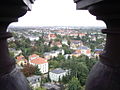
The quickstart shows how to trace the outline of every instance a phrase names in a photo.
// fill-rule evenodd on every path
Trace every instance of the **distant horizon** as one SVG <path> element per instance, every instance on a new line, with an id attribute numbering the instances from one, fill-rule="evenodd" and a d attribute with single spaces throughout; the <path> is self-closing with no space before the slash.
<path id="1" fill-rule="evenodd" d="M 96 17 L 92 15 L 86 10 L 76 10 L 76 4 L 72 1 L 74 0 L 51 0 L 53 1 L 49 0 L 36 0 L 34 4 L 33 5 L 32 11 L 28 11 L 27 14 L 20 18 L 19 19 L 17 23 L 13 23 L 10 25 L 19 26 L 105 26 L 105 23 L 103 21 L 97 20 L 96 21 Z"/>
<path id="2" fill-rule="evenodd" d="M 107 27 L 103 25 L 104 26 L 100 25 L 102 26 L 88 26 L 90 25 L 86 26 L 76 26 L 78 25 L 74 26 L 62 26 L 64 25 L 58 26 L 46 26 L 48 25 L 44 26 L 23 26 L 25 25 L 21 26 L 11 25 L 8 26 L 11 27 Z"/>

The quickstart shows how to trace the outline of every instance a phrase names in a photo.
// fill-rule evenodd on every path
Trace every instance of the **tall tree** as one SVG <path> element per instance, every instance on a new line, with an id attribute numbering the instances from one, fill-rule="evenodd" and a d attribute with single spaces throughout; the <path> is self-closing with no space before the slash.
<path id="1" fill-rule="evenodd" d="M 41 73 L 39 68 L 38 67 L 37 65 L 35 68 L 35 75 L 41 75 L 43 73 Z"/>
<path id="2" fill-rule="evenodd" d="M 78 78 L 74 77 L 69 81 L 68 86 L 68 90 L 81 90 L 81 86 L 79 81 Z"/>
<path id="3" fill-rule="evenodd" d="M 34 75 L 35 71 L 35 67 L 33 65 L 27 64 L 25 65 L 24 65 L 22 70 L 21 70 L 26 77 L 28 77 L 32 75 Z"/>

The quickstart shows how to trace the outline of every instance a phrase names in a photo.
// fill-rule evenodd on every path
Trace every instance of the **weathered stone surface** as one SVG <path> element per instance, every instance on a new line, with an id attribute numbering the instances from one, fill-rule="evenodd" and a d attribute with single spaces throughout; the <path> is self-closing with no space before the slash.
<path id="1" fill-rule="evenodd" d="M 11 34 L 7 32 L 6 33 L 7 29 L 7 28 L 10 23 L 15 22 L 17 21 L 19 17 L 23 16 L 29 9 L 30 11 L 31 5 L 34 1 L 35 0 L 2 0 L 0 3 L 0 13 L 1 11 L 0 16 L 0 90 L 31 90 L 26 79 L 22 73 L 18 70 L 15 67 L 15 60 L 10 58 L 8 49 L 7 38 L 11 37 Z"/>
<path id="2" fill-rule="evenodd" d="M 120 68 L 113 68 L 103 64 L 100 62 L 98 62 L 92 69 L 89 75 L 86 85 L 86 89 L 84 90 L 120 90 L 120 77 L 119 79 L 120 73 Z"/>
<path id="3" fill-rule="evenodd" d="M 31 90 L 27 83 L 28 83 L 26 79 L 20 71 L 15 68 L 16 69 L 14 69 L 9 73 L 5 75 L 1 76 L 0 77 L 0 90 Z"/>
<path id="4" fill-rule="evenodd" d="M 106 39 L 106 43 L 104 51 L 100 56 L 100 61 L 96 64 L 95 65 L 92 69 L 90 73 L 86 83 L 86 87 L 85 90 L 120 90 L 120 57 L 119 53 L 120 49 L 120 45 L 119 41 L 120 37 L 120 8 L 119 1 L 117 0 L 116 1 L 112 0 L 75 0 L 77 4 L 77 9 L 84 9 L 89 10 L 89 11 L 92 15 L 96 16 L 98 20 L 103 20 L 105 22 L 107 29 L 103 29 L 102 32 L 105 34 L 107 34 Z"/>
<path id="5" fill-rule="evenodd" d="M 33 4 L 35 0 L 2 0 L 0 3 L 0 5 L 5 6 L 12 6 L 10 7 L 19 6 L 27 6 L 29 9 L 30 11 L 32 6 L 30 5 Z"/>
<path id="6" fill-rule="evenodd" d="M 74 0 L 75 2 L 76 4 L 77 2 L 77 9 L 87 9 L 87 7 L 93 4 L 95 4 L 99 2 L 103 1 L 105 0 Z"/>

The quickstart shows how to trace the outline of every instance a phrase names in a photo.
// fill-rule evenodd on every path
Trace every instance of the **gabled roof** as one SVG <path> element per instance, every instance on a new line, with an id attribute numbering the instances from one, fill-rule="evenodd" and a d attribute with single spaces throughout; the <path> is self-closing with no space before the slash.
<path id="1" fill-rule="evenodd" d="M 42 86 L 48 90 L 60 90 L 60 87 L 58 85 L 51 83 L 46 83 Z"/>
<path id="2" fill-rule="evenodd" d="M 36 64 L 41 64 L 48 63 L 45 58 L 37 57 L 39 58 L 36 58 L 32 60 L 30 60 L 31 63 Z"/>
<path id="3" fill-rule="evenodd" d="M 82 44 L 82 41 L 78 40 L 71 40 L 71 43 L 76 44 Z"/>
<path id="4" fill-rule="evenodd" d="M 103 51 L 103 49 L 96 49 L 95 48 L 94 53 L 99 54 L 101 54 Z"/>
<path id="5" fill-rule="evenodd" d="M 74 53 L 76 54 L 81 53 L 81 50 L 76 50 Z"/>
<path id="6" fill-rule="evenodd" d="M 29 58 L 38 57 L 40 56 L 36 54 L 33 54 L 29 56 Z"/>
<path id="7" fill-rule="evenodd" d="M 24 57 L 25 56 L 21 55 L 17 57 L 17 61 L 18 60 L 24 59 Z"/>
<path id="8" fill-rule="evenodd" d="M 22 61 L 27 61 L 23 55 L 21 55 L 16 58 L 17 60 L 17 62 Z"/>
<path id="9" fill-rule="evenodd" d="M 30 77 L 27 77 L 27 80 L 31 83 L 33 84 L 40 81 L 37 81 L 42 77 L 34 75 Z"/>
<path id="10" fill-rule="evenodd" d="M 90 49 L 86 46 L 81 46 L 76 49 L 82 49 L 86 50 Z"/>
<path id="11" fill-rule="evenodd" d="M 99 51 L 103 51 L 103 49 L 95 49 L 94 52 Z"/>

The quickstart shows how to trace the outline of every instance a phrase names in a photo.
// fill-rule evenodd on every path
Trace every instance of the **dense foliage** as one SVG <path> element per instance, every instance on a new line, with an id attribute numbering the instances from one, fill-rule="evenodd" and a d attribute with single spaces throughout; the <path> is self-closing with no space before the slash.
<path id="1" fill-rule="evenodd" d="M 49 70 L 52 70 L 56 68 L 61 68 L 69 71 L 67 75 L 65 76 L 60 80 L 59 79 L 59 83 L 64 85 L 67 89 L 68 90 L 84 90 L 85 82 L 87 78 L 88 74 L 90 71 L 93 65 L 97 62 L 97 58 L 90 58 L 84 55 L 82 55 L 78 57 L 69 57 L 66 59 L 64 55 L 59 54 L 58 56 L 53 58 L 48 61 L 49 63 Z M 42 58 L 44 53 L 45 52 L 49 52 L 53 50 L 58 50 L 59 48 L 60 47 L 54 46 L 55 47 L 50 47 L 51 40 L 48 46 L 44 44 L 45 41 L 43 37 L 39 37 L 39 39 L 40 40 L 31 42 L 28 38 L 26 38 L 23 36 L 22 36 L 18 38 L 14 33 L 15 41 L 10 41 L 9 43 L 9 47 L 18 50 L 22 50 L 22 54 L 26 57 L 24 58 L 28 58 L 28 56 L 34 53 L 40 55 Z M 90 38 L 88 33 L 86 36 L 82 37 L 77 36 L 76 38 L 72 37 L 66 37 L 68 36 L 62 37 L 59 35 L 57 35 L 58 39 L 57 37 L 54 41 L 59 41 L 61 42 L 64 38 L 68 40 L 68 44 L 69 45 L 65 45 L 63 44 L 61 48 L 65 51 L 65 54 L 70 54 L 74 52 L 74 50 L 71 50 L 69 46 L 70 44 L 70 40 L 80 40 L 82 41 L 84 45 L 85 45 L 92 49 L 90 50 L 93 52 L 95 48 L 103 48 L 104 41 L 103 38 L 98 38 L 96 34 L 96 41 L 92 40 L 91 37 Z M 29 64 L 27 64 L 23 66 L 22 72 L 23 72 L 25 76 L 37 75 L 41 75 L 40 69 L 38 69 L 37 65 L 36 67 Z M 50 78 L 48 73 L 47 77 L 42 78 L 42 84 L 47 82 L 51 82 Z M 35 90 L 45 90 L 42 88 L 38 88 Z M 10 55 L 13 56 L 14 56 L 13 53 L 10 52 Z"/>

